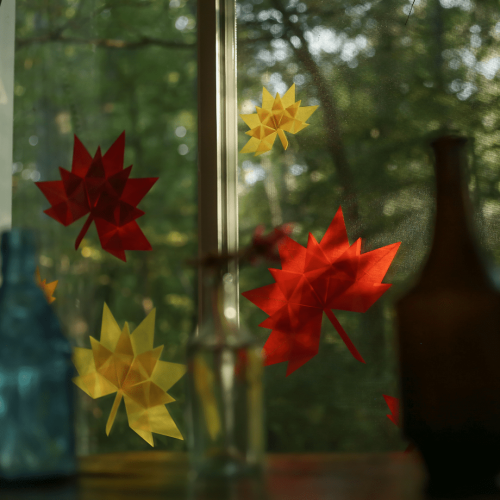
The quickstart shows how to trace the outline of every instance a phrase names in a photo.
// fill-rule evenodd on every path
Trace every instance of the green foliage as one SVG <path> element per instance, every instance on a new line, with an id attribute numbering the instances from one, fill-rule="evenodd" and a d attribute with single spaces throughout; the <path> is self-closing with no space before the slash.
<path id="1" fill-rule="evenodd" d="M 57 0 L 51 2 L 19 0 L 17 4 L 17 44 L 15 78 L 14 186 L 13 211 L 14 224 L 35 227 L 40 235 L 40 269 L 44 278 L 59 280 L 54 307 L 74 345 L 89 347 L 89 334 L 99 339 L 103 302 L 107 303 L 120 324 L 128 320 L 132 328 L 140 323 L 152 307 L 157 307 L 155 345 L 165 344 L 163 360 L 183 363 L 185 342 L 194 327 L 196 276 L 194 270 L 185 265 L 185 259 L 196 255 L 196 145 L 197 141 L 195 1 L 182 2 L 175 8 L 162 1 L 110 2 Z M 126 264 L 102 250 L 94 226 L 87 234 L 78 251 L 74 251 L 74 243 L 85 218 L 66 228 L 42 213 L 49 205 L 32 180 L 59 180 L 59 165 L 70 170 L 74 132 L 93 155 L 98 145 L 105 151 L 124 129 L 126 133 L 125 167 L 133 163 L 131 178 L 159 176 L 159 180 L 139 206 L 147 214 L 137 221 L 153 247 L 153 252 L 128 252 Z M 119 416 L 109 438 L 105 436 L 105 425 L 112 403 L 110 396 L 95 401 L 78 392 L 78 435 L 80 453 L 149 448 L 129 427 L 126 420 Z M 168 407 L 181 430 L 185 435 L 183 416 L 184 393 L 182 380 L 171 392 L 177 401 Z M 185 449 L 184 442 L 162 437 L 155 438 L 160 448 Z M 175 24 L 182 16 L 188 23 L 181 31 Z M 188 154 L 179 154 L 182 143 L 188 147 Z"/>
<path id="2" fill-rule="evenodd" d="M 294 238 L 305 246 L 309 230 L 320 239 L 338 207 L 342 204 L 350 240 L 363 236 L 364 252 L 399 240 L 403 243 L 386 279 L 395 285 L 367 314 L 338 313 L 338 318 L 367 362 L 364 366 L 352 358 L 332 326 L 325 320 L 319 356 L 286 379 L 284 364 L 266 368 L 268 445 L 272 451 L 347 451 L 404 449 L 398 430 L 385 416 L 388 411 L 381 394 L 397 395 L 397 387 L 392 304 L 417 275 L 431 241 L 434 184 L 427 138 L 441 130 L 457 130 L 474 139 L 470 144 L 470 187 L 482 246 L 494 262 L 499 260 L 497 218 L 500 212 L 499 123 L 498 41 L 500 34 L 498 3 L 492 0 L 420 0 L 405 25 L 410 2 L 375 0 L 369 3 L 350 0 L 245 0 L 238 2 L 238 113 L 252 113 L 260 102 L 262 86 L 282 93 L 295 81 L 302 105 L 320 104 L 307 129 L 292 137 L 285 153 L 278 140 L 270 153 L 262 156 L 240 155 L 240 240 L 245 245 L 257 224 L 295 223 Z M 156 344 L 165 344 L 163 359 L 183 362 L 186 338 L 194 328 L 196 276 L 183 262 L 196 253 L 196 145 L 197 141 L 195 0 L 18 0 L 15 91 L 14 182 L 14 224 L 37 227 L 41 238 L 40 266 L 43 279 L 59 279 L 55 307 L 73 343 L 88 347 L 88 335 L 99 336 L 103 301 L 107 302 L 118 321 L 138 325 L 152 305 L 157 307 Z M 77 133 L 92 155 L 99 144 L 106 150 L 124 129 L 127 133 L 126 164 L 134 163 L 133 177 L 161 177 L 140 206 L 147 214 L 138 221 L 154 248 L 153 252 L 128 252 L 126 265 L 103 251 L 93 228 L 76 253 L 72 246 L 84 220 L 65 228 L 43 214 L 48 205 L 32 180 L 58 180 L 58 166 L 71 167 L 72 133 Z M 148 448 L 119 415 L 109 438 L 103 433 L 112 398 L 94 401 L 79 394 L 79 443 L 80 453 Z M 241 303 L 242 318 L 263 343 L 270 332 L 257 327 L 266 315 L 244 299 Z M 242 292 L 273 281 L 264 267 L 242 269 L 240 285 Z M 181 381 L 171 392 L 178 402 L 168 406 L 184 435 L 183 407 L 184 388 Z M 155 436 L 159 448 L 184 449 L 184 442 Z M 240 121 L 240 149 L 247 142 L 246 126 Z M 189 151 L 180 155 L 179 145 L 185 144 Z"/>
<path id="3" fill-rule="evenodd" d="M 382 394 L 398 394 L 392 304 L 416 277 L 431 242 L 434 187 L 429 138 L 441 130 L 456 130 L 471 138 L 471 189 L 482 246 L 494 260 L 500 257 L 497 249 L 500 171 L 498 164 L 499 115 L 497 108 L 500 86 L 494 70 L 499 61 L 496 47 L 500 34 L 498 6 L 493 2 L 472 3 L 467 1 L 431 0 L 418 2 L 406 26 L 405 22 L 410 2 L 380 0 L 368 3 L 355 1 L 248 0 L 239 2 L 238 43 L 239 113 L 251 113 L 260 102 L 263 84 L 272 93 L 283 92 L 295 81 L 297 98 L 304 105 L 320 104 L 307 129 L 292 137 L 285 153 L 278 141 L 270 154 L 257 157 L 240 155 L 240 226 L 244 242 L 254 225 L 265 222 L 268 227 L 285 222 L 295 222 L 294 238 L 305 246 L 309 230 L 320 240 L 337 209 L 342 204 L 351 242 L 363 236 L 363 252 L 401 240 L 402 246 L 385 280 L 395 284 L 383 298 L 364 315 L 338 312 L 339 320 L 367 362 L 364 366 L 352 358 L 329 322 L 325 318 L 319 355 L 285 380 L 285 365 L 267 367 L 267 412 L 270 450 L 281 451 L 346 451 L 404 449 L 396 428 L 385 416 L 388 412 Z M 267 316 L 248 301 L 241 300 L 242 317 L 263 343 L 270 332 L 257 326 Z M 244 291 L 273 282 L 265 269 L 246 269 L 241 272 L 240 289 Z M 240 148 L 246 143 L 246 125 L 240 120 Z"/>

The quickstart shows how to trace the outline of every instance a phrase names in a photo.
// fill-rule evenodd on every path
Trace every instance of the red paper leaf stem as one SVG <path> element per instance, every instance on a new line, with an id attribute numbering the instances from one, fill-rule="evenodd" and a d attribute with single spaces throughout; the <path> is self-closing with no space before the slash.
<path id="1" fill-rule="evenodd" d="M 340 323 L 336 317 L 331 310 L 325 308 L 324 311 L 348 349 L 355 359 L 363 363 L 366 363 L 352 342 Z"/>
<path id="2" fill-rule="evenodd" d="M 80 232 L 77 237 L 77 238 L 75 242 L 75 250 L 77 250 L 81 242 L 93 221 L 93 217 L 92 214 L 90 214 Z"/>

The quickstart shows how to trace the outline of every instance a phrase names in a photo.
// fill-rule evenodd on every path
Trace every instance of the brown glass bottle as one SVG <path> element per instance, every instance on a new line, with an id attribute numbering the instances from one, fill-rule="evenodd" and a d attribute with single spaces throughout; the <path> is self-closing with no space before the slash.
<path id="1" fill-rule="evenodd" d="M 418 446 L 425 461 L 429 473 L 428 494 L 454 496 L 497 491 L 495 477 L 500 469 L 500 294 L 495 287 L 482 260 L 471 229 L 471 213 L 465 177 L 466 169 L 465 138 L 445 135 L 433 143 L 436 160 L 436 213 L 434 238 L 428 259 L 417 284 L 397 304 L 403 427 L 405 435 Z"/>

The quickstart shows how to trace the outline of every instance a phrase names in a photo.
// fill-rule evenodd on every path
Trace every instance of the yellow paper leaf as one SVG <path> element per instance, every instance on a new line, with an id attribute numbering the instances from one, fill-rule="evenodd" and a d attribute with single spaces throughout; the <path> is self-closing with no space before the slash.
<path id="1" fill-rule="evenodd" d="M 295 102 L 295 85 L 294 83 L 282 97 L 277 93 L 275 98 L 263 87 L 262 108 L 256 106 L 256 113 L 252 114 L 241 114 L 240 116 L 248 126 L 251 129 L 245 133 L 251 137 L 240 153 L 253 153 L 257 156 L 271 150 L 278 134 L 285 151 L 288 146 L 288 141 L 284 132 L 295 134 L 309 125 L 305 122 L 319 106 L 314 106 L 300 107 L 300 101 Z"/>
<path id="2" fill-rule="evenodd" d="M 124 399 L 129 424 L 132 429 L 154 447 L 152 433 L 157 433 L 180 439 L 184 439 L 164 405 L 174 401 L 166 392 L 185 374 L 186 366 L 159 360 L 163 346 L 153 348 L 155 319 L 155 310 L 151 311 L 141 324 L 130 335 L 128 323 L 120 330 L 108 306 L 104 304 L 100 341 L 90 337 L 91 349 L 75 348 L 73 355 L 73 360 L 79 375 L 72 381 L 92 398 L 96 398 L 113 393 L 117 394 L 106 425 L 106 433 L 109 435 L 119 409 L 121 400 Z"/>

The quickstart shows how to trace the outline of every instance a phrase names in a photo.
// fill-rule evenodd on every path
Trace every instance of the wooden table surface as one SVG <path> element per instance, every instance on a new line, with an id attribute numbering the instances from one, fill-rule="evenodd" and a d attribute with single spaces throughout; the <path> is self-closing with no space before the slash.
<path id="1" fill-rule="evenodd" d="M 0 500 L 126 500 L 130 499 L 149 500 L 163 499 L 174 500 L 395 500 L 423 500 L 422 490 L 425 475 L 417 454 L 274 454 L 268 455 L 266 471 L 261 480 L 215 481 L 194 481 L 190 478 L 186 454 L 160 451 L 150 451 L 95 455 L 80 458 L 80 473 L 76 481 L 68 484 L 18 488 L 14 490 L 0 488 Z"/>
<path id="2" fill-rule="evenodd" d="M 186 454 L 160 451 L 150 451 L 95 455 L 80 458 L 80 474 L 75 482 L 59 486 L 50 485 L 12 489 L 0 488 L 0 499 L 29 500 L 115 500 L 123 499 L 214 500 L 319 500 L 325 499 L 346 500 L 418 500 L 422 498 L 423 471 L 416 455 L 399 453 L 387 454 L 284 454 L 268 455 L 266 470 L 261 480 L 215 481 L 193 481 L 190 477 Z"/>
<path id="3" fill-rule="evenodd" d="M 85 457 L 82 461 L 82 500 L 143 498 L 152 499 L 240 500 L 319 500 L 335 498 L 339 500 L 368 500 L 417 499 L 422 479 L 421 468 L 415 459 L 401 453 L 390 455 L 358 455 L 324 454 L 298 455 L 288 454 L 268 455 L 266 473 L 261 481 L 242 480 L 230 482 L 225 481 L 197 482 L 190 481 L 186 454 L 179 453 L 158 452 L 133 453 L 93 456 Z"/>

